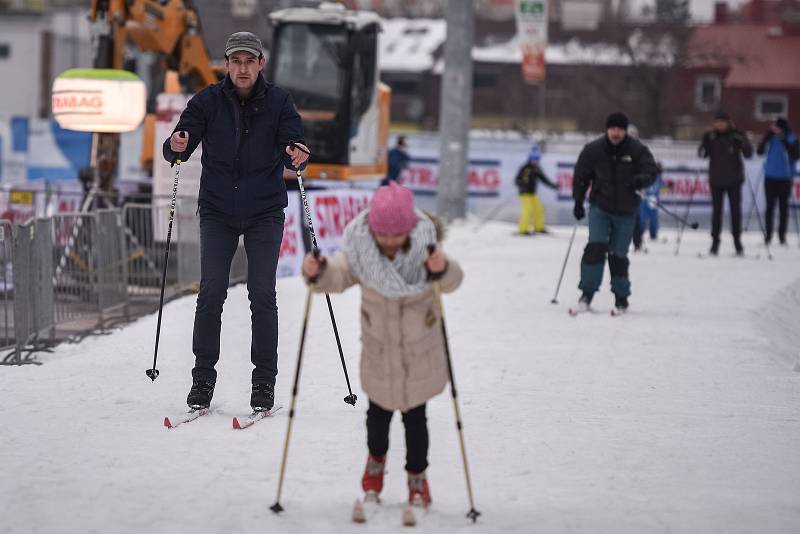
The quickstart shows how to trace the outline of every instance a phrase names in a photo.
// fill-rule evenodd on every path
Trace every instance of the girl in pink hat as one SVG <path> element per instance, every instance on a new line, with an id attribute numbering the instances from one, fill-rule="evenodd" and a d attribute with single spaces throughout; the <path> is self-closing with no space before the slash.
<path id="1" fill-rule="evenodd" d="M 341 292 L 358 283 L 362 289 L 361 313 L 362 345 L 360 368 L 361 384 L 369 399 L 366 424 L 369 455 L 361 484 L 368 497 L 376 499 L 382 489 L 391 419 L 395 409 L 401 411 L 406 437 L 406 469 L 408 476 L 409 503 L 430 506 L 431 496 L 426 475 L 429 440 L 426 419 L 426 402 L 443 390 L 449 378 L 439 317 L 428 273 L 442 273 L 440 280 L 442 292 L 452 292 L 461 284 L 463 273 L 459 265 L 439 249 L 442 232 L 440 223 L 413 206 L 413 192 L 393 182 L 376 191 L 367 210 L 358 215 L 345 229 L 342 251 L 329 258 L 306 255 L 303 264 L 303 273 L 307 280 L 314 280 L 315 292 Z M 436 251 L 429 253 L 429 244 L 437 244 Z"/>

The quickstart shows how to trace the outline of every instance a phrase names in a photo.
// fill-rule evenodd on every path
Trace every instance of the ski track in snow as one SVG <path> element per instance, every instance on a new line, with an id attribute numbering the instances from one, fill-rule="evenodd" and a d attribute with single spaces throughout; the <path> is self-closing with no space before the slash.
<path id="1" fill-rule="evenodd" d="M 674 256 L 674 233 L 663 231 L 669 243 L 646 243 L 651 253 L 631 256 L 632 295 L 630 313 L 612 320 L 607 270 L 593 306 L 602 313 L 569 317 L 567 307 L 576 303 L 580 256 L 587 237 L 583 226 L 575 241 L 557 305 L 550 304 L 572 227 L 553 228 L 554 237 L 522 239 L 512 236 L 512 224 L 488 223 L 475 232 L 474 220 L 451 227 L 444 249 L 460 260 L 466 275 L 462 288 L 444 299 L 476 506 L 483 514 L 475 526 L 464 517 L 468 504 L 449 389 L 429 403 L 431 512 L 421 517 L 421 530 L 432 532 L 682 532 L 800 532 L 800 414 L 799 317 L 800 307 L 800 253 L 793 235 L 791 248 L 774 248 L 774 261 L 729 258 L 729 235 L 718 258 L 696 259 L 711 241 L 705 233 L 685 233 L 680 256 Z M 163 417 L 182 412 L 190 383 L 193 295 L 165 305 L 158 367 L 161 376 L 152 384 L 143 371 L 151 366 L 156 317 L 152 314 L 108 335 L 92 337 L 38 356 L 44 365 L 0 369 L 0 466 L 0 533 L 70 532 L 159 533 L 192 532 L 400 532 L 401 504 L 406 497 L 402 424 L 394 417 L 382 511 L 367 526 L 348 522 L 366 458 L 364 419 L 368 400 L 359 387 L 359 289 L 331 297 L 352 382 L 359 399 L 355 409 L 341 401 L 347 392 L 323 296 L 314 298 L 284 487 L 281 517 L 272 513 L 290 402 L 305 291 L 301 279 L 279 279 L 280 364 L 276 399 L 287 408 L 245 432 L 231 431 L 231 416 L 249 414 L 249 309 L 244 286 L 231 287 L 223 315 L 222 350 L 213 413 L 171 431 L 162 426 Z M 745 235 L 744 247 L 757 251 L 758 234 Z"/>

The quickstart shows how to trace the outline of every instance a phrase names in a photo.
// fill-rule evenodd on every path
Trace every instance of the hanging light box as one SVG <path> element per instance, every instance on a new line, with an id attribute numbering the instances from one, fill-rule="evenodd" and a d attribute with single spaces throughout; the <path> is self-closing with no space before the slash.
<path id="1" fill-rule="evenodd" d="M 138 127 L 145 115 L 146 88 L 142 80 L 132 72 L 113 69 L 71 69 L 64 72 L 54 80 L 52 92 L 52 110 L 54 117 L 62 128 L 79 131 L 109 133 L 120 133 L 134 130 Z"/>

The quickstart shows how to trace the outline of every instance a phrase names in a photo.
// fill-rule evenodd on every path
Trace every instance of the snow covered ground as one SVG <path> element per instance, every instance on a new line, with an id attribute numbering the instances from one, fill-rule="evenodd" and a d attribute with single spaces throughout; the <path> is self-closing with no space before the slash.
<path id="1" fill-rule="evenodd" d="M 444 300 L 477 508 L 483 513 L 476 526 L 464 519 L 468 506 L 449 390 L 429 404 L 432 511 L 423 518 L 422 530 L 433 532 L 783 533 L 800 531 L 800 366 L 800 254 L 794 234 L 791 248 L 773 248 L 774 261 L 768 261 L 755 233 L 744 237 L 749 259 L 734 259 L 728 235 L 719 258 L 697 258 L 710 243 L 706 234 L 686 235 L 678 257 L 673 233 L 665 232 L 668 243 L 648 243 L 650 253 L 632 256 L 632 311 L 623 318 L 611 318 L 607 276 L 596 302 L 599 313 L 570 318 L 566 308 L 577 300 L 578 261 L 587 235 L 579 230 L 557 306 L 550 303 L 572 228 L 554 228 L 551 237 L 513 237 L 511 224 L 489 223 L 478 230 L 472 221 L 452 229 L 445 248 L 462 262 L 467 277 L 461 289 Z M 369 525 L 348 522 L 366 455 L 364 417 L 367 400 L 358 387 L 358 289 L 333 299 L 348 365 L 359 400 L 355 409 L 342 402 L 346 389 L 323 297 L 314 299 L 282 503 L 286 511 L 277 517 L 272 512 L 288 410 L 246 431 L 231 431 L 231 416 L 249 412 L 249 314 L 244 286 L 231 289 L 223 318 L 223 343 L 214 414 L 172 431 L 162 427 L 163 416 L 181 412 L 190 381 L 193 296 L 165 306 L 158 380 L 152 384 L 143 371 L 151 366 L 155 316 L 148 316 L 121 330 L 39 356 L 45 365 L 0 369 L 0 533 L 134 533 L 221 532 L 341 533 L 400 531 L 401 504 L 406 497 L 402 424 L 394 419 L 383 512 Z M 300 279 L 282 279 L 278 285 L 281 326 L 278 402 L 289 405 L 305 290 Z"/>

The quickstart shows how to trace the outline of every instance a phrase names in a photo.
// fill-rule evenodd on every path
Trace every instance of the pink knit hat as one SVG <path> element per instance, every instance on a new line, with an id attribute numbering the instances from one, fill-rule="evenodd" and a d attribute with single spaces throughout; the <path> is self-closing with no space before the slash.
<path id="1" fill-rule="evenodd" d="M 389 185 L 378 188 L 373 195 L 367 217 L 369 226 L 373 232 L 383 234 L 396 234 L 409 233 L 415 226 L 417 222 L 417 216 L 414 210 L 412 191 L 391 181 Z"/>

